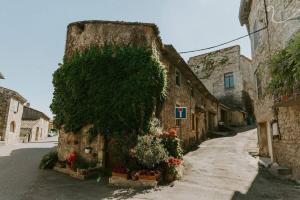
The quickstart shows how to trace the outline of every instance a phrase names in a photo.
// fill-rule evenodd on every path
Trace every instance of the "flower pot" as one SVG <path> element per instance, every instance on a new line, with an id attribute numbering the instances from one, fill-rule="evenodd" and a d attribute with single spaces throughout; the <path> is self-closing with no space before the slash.
<path id="1" fill-rule="evenodd" d="M 127 179 L 128 175 L 123 173 L 112 172 L 112 176 L 119 177 L 126 179 Z"/>
<path id="2" fill-rule="evenodd" d="M 157 175 L 139 175 L 139 179 L 142 180 L 157 180 Z"/>

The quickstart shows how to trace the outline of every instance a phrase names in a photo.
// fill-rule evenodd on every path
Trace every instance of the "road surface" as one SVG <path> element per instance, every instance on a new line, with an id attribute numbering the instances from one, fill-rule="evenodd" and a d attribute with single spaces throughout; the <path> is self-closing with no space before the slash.
<path id="1" fill-rule="evenodd" d="M 83 181 L 76 180 L 70 177 L 51 171 L 38 170 L 38 165 L 41 157 L 55 146 L 57 142 L 51 141 L 40 143 L 17 145 L 13 147 L 0 146 L 0 199 L 7 200 L 88 200 L 111 199 L 131 199 L 194 200 L 205 200 L 258 199 L 268 200 L 279 199 L 295 200 L 300 198 L 300 189 L 291 182 L 283 181 L 277 179 L 273 177 L 265 170 L 258 167 L 257 160 L 249 155 L 248 151 L 254 149 L 257 143 L 256 130 L 249 130 L 251 131 L 241 132 L 234 136 L 214 139 L 203 142 L 197 150 L 189 153 L 184 157 L 186 166 L 185 174 L 182 180 L 178 181 L 171 185 L 148 190 L 119 189 L 107 186 L 106 179 L 99 182 L 95 180 Z"/>

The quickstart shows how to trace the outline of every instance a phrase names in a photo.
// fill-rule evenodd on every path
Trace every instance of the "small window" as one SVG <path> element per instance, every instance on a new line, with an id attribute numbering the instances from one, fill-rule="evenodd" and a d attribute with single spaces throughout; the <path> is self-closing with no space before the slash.
<path id="1" fill-rule="evenodd" d="M 13 112 L 16 113 L 18 112 L 19 108 L 19 102 L 18 101 L 14 101 L 13 104 Z"/>
<path id="2" fill-rule="evenodd" d="M 234 77 L 233 73 L 228 73 L 224 74 L 224 83 L 225 89 L 229 89 L 234 88 Z"/>
<path id="3" fill-rule="evenodd" d="M 13 120 L 10 124 L 10 131 L 11 133 L 15 133 L 15 122 Z"/>
<path id="4" fill-rule="evenodd" d="M 175 71 L 176 79 L 176 85 L 180 87 L 181 85 L 181 73 L 177 70 Z"/>

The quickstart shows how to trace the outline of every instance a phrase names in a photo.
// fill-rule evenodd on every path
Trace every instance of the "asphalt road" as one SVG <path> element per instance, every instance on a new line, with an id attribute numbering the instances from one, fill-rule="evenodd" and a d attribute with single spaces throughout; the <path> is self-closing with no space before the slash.
<path id="1" fill-rule="evenodd" d="M 300 199 L 300 189 L 290 182 L 278 180 L 270 175 L 266 170 L 260 169 L 257 164 L 257 160 L 248 154 L 249 149 L 255 148 L 257 142 L 256 135 L 256 130 L 238 133 L 236 136 L 209 140 L 201 144 L 198 149 L 190 153 L 185 156 L 186 169 L 184 178 L 169 186 L 162 186 L 154 189 L 148 190 L 121 189 L 107 186 L 106 180 L 101 180 L 98 184 L 97 180 L 81 181 L 75 180 L 67 176 L 51 171 L 46 171 L 38 170 L 37 166 L 42 156 L 52 148 L 56 143 L 52 142 L 22 145 L 19 147 L 9 148 L 0 146 L 0 200 L 88 200 L 111 199 L 134 199 L 191 200 L 195 199 L 200 200 L 204 200 L 259 199 L 280 199 L 295 200 Z M 7 153 L 12 150 L 11 154 Z"/>

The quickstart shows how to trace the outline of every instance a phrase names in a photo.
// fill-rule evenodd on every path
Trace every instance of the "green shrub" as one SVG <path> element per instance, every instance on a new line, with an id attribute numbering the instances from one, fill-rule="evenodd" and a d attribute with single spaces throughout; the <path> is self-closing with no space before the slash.
<path id="1" fill-rule="evenodd" d="M 159 164 L 167 160 L 168 158 L 168 154 L 161 142 L 161 139 L 152 135 L 146 135 L 144 136 L 139 136 L 138 138 L 138 142 L 136 148 L 136 157 L 139 163 L 143 166 L 149 169 L 152 169 Z"/>
<path id="2" fill-rule="evenodd" d="M 270 70 L 272 78 L 268 85 L 267 90 L 270 94 L 277 96 L 282 95 L 287 95 L 291 94 L 295 91 L 300 90 L 300 33 L 298 33 L 285 49 L 281 50 L 275 54 L 272 58 L 270 62 Z"/>
<path id="3" fill-rule="evenodd" d="M 39 168 L 42 169 L 52 169 L 58 161 L 58 158 L 57 151 L 52 151 L 50 152 L 43 156 L 43 157 L 40 163 Z"/>
<path id="4" fill-rule="evenodd" d="M 91 47 L 85 50 L 81 53 L 75 53 L 71 59 L 64 60 L 64 64 L 59 67 L 53 75 L 54 95 L 51 106 L 51 109 L 55 115 L 54 123 L 58 127 L 64 126 L 64 130 L 75 132 L 79 130 L 87 124 L 92 124 L 94 129 L 90 133 L 91 139 L 99 133 L 111 133 L 116 132 L 120 134 L 129 133 L 134 133 L 136 134 L 148 132 L 149 126 L 149 122 L 154 112 L 160 108 L 166 95 L 166 70 L 153 55 L 151 50 L 147 48 L 122 45 L 107 44 L 101 47 Z"/>

